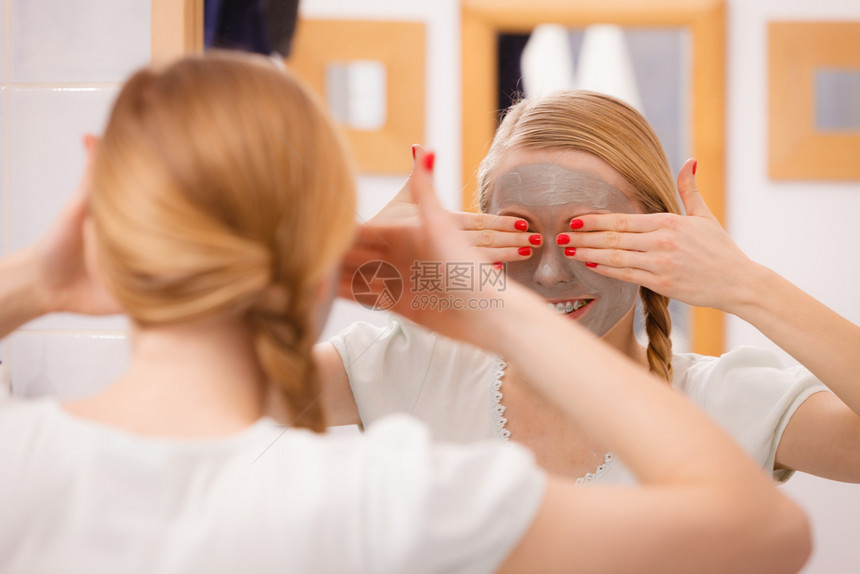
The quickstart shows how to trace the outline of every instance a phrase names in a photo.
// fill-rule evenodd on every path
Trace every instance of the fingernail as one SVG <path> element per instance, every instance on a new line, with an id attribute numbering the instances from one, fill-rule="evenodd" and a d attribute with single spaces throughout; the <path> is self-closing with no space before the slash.
<path id="1" fill-rule="evenodd" d="M 696 175 L 698 161 L 694 161 L 692 168 L 692 174 L 695 175 Z"/>
<path id="2" fill-rule="evenodd" d="M 587 261 L 586 266 L 590 268 L 595 268 L 597 267 L 597 263 L 589 262 L 588 263 Z"/>
<path id="3" fill-rule="evenodd" d="M 528 223 L 524 220 L 517 220 L 514 225 L 516 229 L 522 231 L 526 231 L 528 228 Z"/>
<path id="4" fill-rule="evenodd" d="M 416 146 L 414 143 L 411 147 L 412 154 L 413 158 L 414 161 L 416 157 Z"/>
<path id="5" fill-rule="evenodd" d="M 577 218 L 570 221 L 570 227 L 572 230 L 576 230 L 582 228 L 584 224 L 582 220 Z"/>
<path id="6" fill-rule="evenodd" d="M 562 233 L 557 236 L 556 241 L 557 245 L 565 245 L 569 243 L 571 238 L 567 235 Z"/>
<path id="7" fill-rule="evenodd" d="M 531 254 L 531 248 L 529 247 L 522 247 L 518 249 L 518 254 L 522 256 L 530 256 Z"/>
<path id="8" fill-rule="evenodd" d="M 529 241 L 532 245 L 536 245 L 537 246 L 541 245 L 542 239 L 541 235 L 537 234 L 532 234 L 534 235 L 529 236 Z"/>
<path id="9" fill-rule="evenodd" d="M 497 270 L 501 270 L 503 267 L 503 263 L 501 262 L 497 262 L 493 263 L 493 268 Z"/>
<path id="10" fill-rule="evenodd" d="M 425 168 L 429 171 L 433 170 L 435 159 L 435 152 L 429 152 L 425 155 L 424 162 Z"/>
<path id="11" fill-rule="evenodd" d="M 564 255 L 570 257 L 572 257 L 576 255 L 576 248 L 574 247 L 566 247 L 564 250 Z"/>

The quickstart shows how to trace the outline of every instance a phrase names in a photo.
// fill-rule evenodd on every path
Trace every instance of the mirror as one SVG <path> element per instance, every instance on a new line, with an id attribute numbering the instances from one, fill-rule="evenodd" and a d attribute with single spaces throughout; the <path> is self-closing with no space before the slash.
<path id="1" fill-rule="evenodd" d="M 529 35 L 539 24 L 556 24 L 572 29 L 582 29 L 598 24 L 609 24 L 638 29 L 681 29 L 687 38 L 689 63 L 687 153 L 697 158 L 702 168 L 697 176 L 700 189 L 712 211 L 724 224 L 725 152 L 725 46 L 726 11 L 725 0 L 698 0 L 694 2 L 678 2 L 674 0 L 603 0 L 599 3 L 560 3 L 550 0 L 461 0 L 462 169 L 464 189 L 462 206 L 469 210 L 474 204 L 475 182 L 474 173 L 489 146 L 498 121 L 499 103 L 498 99 L 499 39 L 502 34 Z M 174 56 L 203 48 L 203 0 L 186 0 L 182 2 L 153 2 L 153 58 Z M 690 312 L 690 351 L 719 356 L 724 350 L 724 317 L 714 309 L 692 308 Z"/>

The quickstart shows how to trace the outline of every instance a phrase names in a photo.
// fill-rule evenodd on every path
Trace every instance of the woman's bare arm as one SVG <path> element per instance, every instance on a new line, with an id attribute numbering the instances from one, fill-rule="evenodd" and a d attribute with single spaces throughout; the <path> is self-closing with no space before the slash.
<path id="1" fill-rule="evenodd" d="M 87 218 L 87 203 L 89 191 L 89 161 L 75 196 L 64 209 L 47 234 L 37 243 L 0 261 L 0 338 L 4 337 L 25 323 L 47 313 L 63 311 L 95 315 L 101 315 L 121 312 L 117 305 L 102 287 L 98 280 L 90 275 L 85 263 L 84 229 Z M 95 150 L 97 140 L 92 136 L 87 136 L 84 143 L 90 156 Z"/>
<path id="2" fill-rule="evenodd" d="M 458 297 L 500 297 L 505 305 L 490 311 L 459 310 L 446 315 L 454 333 L 465 327 L 508 361 L 539 393 L 574 422 L 600 438 L 634 471 L 642 486 L 637 488 L 573 487 L 551 478 L 543 503 L 529 531 L 502 568 L 506 572 L 782 572 L 799 570 L 809 553 L 809 527 L 800 509 L 776 490 L 765 475 L 724 432 L 686 400 L 651 378 L 644 370 L 573 323 L 556 315 L 533 293 L 511 283 L 504 292 L 460 293 Z M 461 237 L 449 232 L 451 221 L 432 193 L 431 171 L 426 164 L 413 178 L 413 191 L 422 210 L 428 259 L 461 260 L 467 248 Z M 434 321 L 444 334 L 446 321 Z M 418 154 L 419 163 L 425 161 L 423 152 Z"/>
<path id="3" fill-rule="evenodd" d="M 716 308 L 735 315 L 753 325 L 807 368 L 836 394 L 820 394 L 812 397 L 797 409 L 783 436 L 775 460 L 779 467 L 806 471 L 824 477 L 860 483 L 860 361 L 860 327 L 845 319 L 770 269 L 752 261 L 738 248 L 713 216 L 696 188 L 692 160 L 679 173 L 678 188 L 688 215 L 660 214 L 637 215 L 615 214 L 582 216 L 580 231 L 569 234 L 570 244 L 576 247 L 575 259 L 596 262 L 594 272 L 639 284 L 667 296 L 694 305 Z"/>
<path id="4" fill-rule="evenodd" d="M 317 368 L 324 411 L 326 415 L 327 426 L 338 426 L 360 424 L 361 422 L 359 414 L 346 370 L 339 354 L 331 342 L 322 342 L 315 345 L 313 351 L 313 357 Z"/>

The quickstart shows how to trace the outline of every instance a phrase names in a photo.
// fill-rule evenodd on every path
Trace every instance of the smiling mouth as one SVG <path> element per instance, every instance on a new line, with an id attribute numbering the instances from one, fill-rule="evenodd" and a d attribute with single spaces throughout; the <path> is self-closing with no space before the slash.
<path id="1" fill-rule="evenodd" d="M 554 302 L 548 302 L 547 304 L 549 309 L 553 310 L 562 315 L 569 315 L 578 311 L 593 301 L 593 299 L 573 299 L 569 300 L 565 300 Z"/>

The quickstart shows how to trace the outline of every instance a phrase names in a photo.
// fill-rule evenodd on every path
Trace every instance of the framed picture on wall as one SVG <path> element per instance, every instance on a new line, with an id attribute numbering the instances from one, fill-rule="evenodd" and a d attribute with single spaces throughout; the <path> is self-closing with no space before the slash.
<path id="1" fill-rule="evenodd" d="M 771 22 L 769 26 L 769 174 L 772 179 L 804 180 L 860 180 L 860 22 Z"/>

